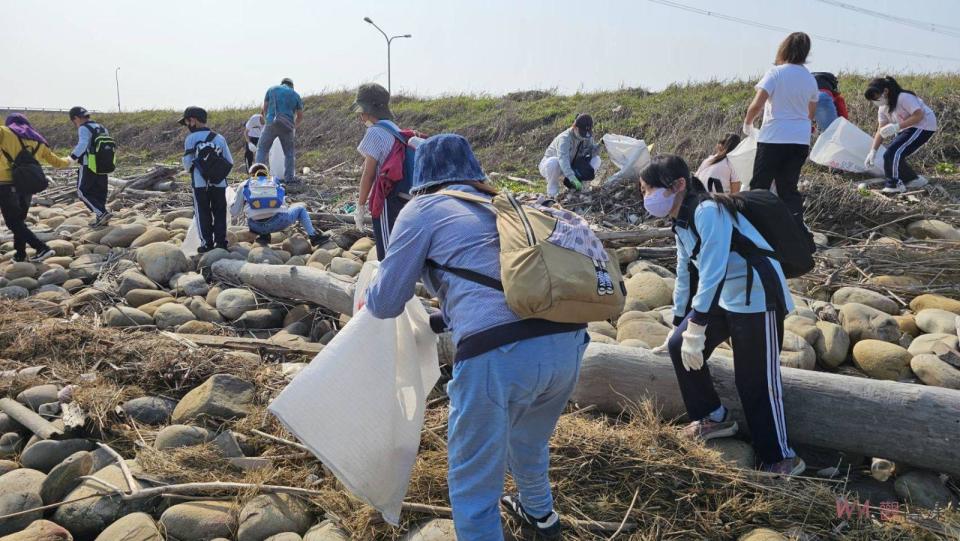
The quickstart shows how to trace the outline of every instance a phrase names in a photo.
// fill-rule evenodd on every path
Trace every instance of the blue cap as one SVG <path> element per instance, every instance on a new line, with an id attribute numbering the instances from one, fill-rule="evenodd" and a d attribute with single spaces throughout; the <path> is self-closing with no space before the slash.
<path id="1" fill-rule="evenodd" d="M 436 186 L 467 181 L 486 182 L 486 177 L 468 142 L 464 137 L 454 134 L 440 134 L 429 138 L 418 146 L 416 152 L 414 173 L 412 183 L 411 194 L 415 195 Z"/>

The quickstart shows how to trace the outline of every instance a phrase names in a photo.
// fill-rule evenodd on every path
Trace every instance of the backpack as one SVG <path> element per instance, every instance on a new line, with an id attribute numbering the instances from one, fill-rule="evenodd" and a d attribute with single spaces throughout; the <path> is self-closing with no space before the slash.
<path id="1" fill-rule="evenodd" d="M 580 181 L 592 181 L 595 177 L 595 171 L 590 162 L 593 156 L 592 148 L 586 154 L 581 154 L 580 149 L 584 141 L 581 141 L 578 145 L 571 163 L 571 167 Z"/>
<path id="2" fill-rule="evenodd" d="M 184 154 L 194 153 L 193 167 L 197 168 L 208 185 L 219 183 L 227 178 L 234 165 L 228 161 L 223 155 L 221 148 L 213 142 L 217 135 L 217 133 L 211 130 L 206 138 L 202 141 L 196 144 L 194 148 Z"/>
<path id="3" fill-rule="evenodd" d="M 14 159 L 7 152 L 3 151 L 4 156 L 11 165 L 12 179 L 17 192 L 32 195 L 44 191 L 50 185 L 36 156 L 42 142 L 38 144 L 33 150 L 28 149 L 21 137 L 17 136 L 21 146 L 21 150 Z"/>
<path id="4" fill-rule="evenodd" d="M 417 134 L 411 130 L 396 130 L 387 122 L 378 122 L 374 125 L 387 130 L 396 139 L 389 153 L 380 166 L 377 177 L 371 189 L 369 201 L 370 212 L 372 218 L 379 218 L 382 213 L 387 196 L 397 194 L 407 194 L 411 190 L 415 161 L 415 148 L 409 144 L 409 140 Z"/>
<path id="5" fill-rule="evenodd" d="M 285 198 L 285 189 L 279 182 L 276 177 L 271 176 L 250 178 L 243 187 L 243 196 L 246 203 L 249 208 L 254 211 L 259 211 L 271 209 L 279 209 L 283 206 Z"/>
<path id="6" fill-rule="evenodd" d="M 610 253 L 604 251 L 602 245 L 585 221 L 574 213 L 561 209 L 521 205 L 508 191 L 489 199 L 475 194 L 444 190 L 440 194 L 491 207 L 495 215 L 500 244 L 501 278 L 497 280 L 471 270 L 444 266 L 428 259 L 428 267 L 449 272 L 467 280 L 504 292 L 508 306 L 520 319 L 535 318 L 561 323 L 586 323 L 617 318 L 621 313 L 625 302 L 626 290 L 620 271 L 618 259 Z M 591 249 L 597 257 L 592 257 L 583 252 Z"/>
<path id="7" fill-rule="evenodd" d="M 89 170 L 96 174 L 107 174 L 115 171 L 116 165 L 116 144 L 113 138 L 109 135 L 104 127 L 99 125 L 93 126 L 88 122 L 82 125 L 91 132 L 91 139 L 88 146 L 87 151 L 88 160 L 86 165 Z"/>

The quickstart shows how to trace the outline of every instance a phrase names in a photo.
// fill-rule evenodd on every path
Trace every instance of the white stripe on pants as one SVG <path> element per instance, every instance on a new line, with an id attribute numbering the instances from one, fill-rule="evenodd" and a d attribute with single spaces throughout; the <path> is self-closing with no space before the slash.
<path id="1" fill-rule="evenodd" d="M 784 457 L 790 457 L 794 455 L 787 442 L 783 404 L 783 394 L 780 373 L 780 360 L 779 339 L 775 311 L 767 311 L 765 317 L 765 327 L 767 347 L 767 369 L 768 391 L 773 419 L 781 452 Z"/>

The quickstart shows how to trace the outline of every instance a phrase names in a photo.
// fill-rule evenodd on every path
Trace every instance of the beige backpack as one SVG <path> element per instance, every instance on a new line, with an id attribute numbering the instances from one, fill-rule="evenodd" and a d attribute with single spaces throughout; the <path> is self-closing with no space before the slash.
<path id="1" fill-rule="evenodd" d="M 467 269 L 447 267 L 428 260 L 428 266 L 455 274 L 465 279 L 503 291 L 509 306 L 521 319 L 535 318 L 562 323 L 585 323 L 616 318 L 622 313 L 626 293 L 617 258 L 603 249 L 602 244 L 583 219 L 574 213 L 561 209 L 521 205 L 511 193 L 502 193 L 491 200 L 479 195 L 445 189 L 437 193 L 491 207 L 495 215 L 500 241 L 501 280 L 497 280 Z"/>

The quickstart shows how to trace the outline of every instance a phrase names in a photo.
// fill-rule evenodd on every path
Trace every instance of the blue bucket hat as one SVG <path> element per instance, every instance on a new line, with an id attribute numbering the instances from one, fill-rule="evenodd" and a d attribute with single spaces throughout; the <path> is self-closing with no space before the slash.
<path id="1" fill-rule="evenodd" d="M 464 137 L 454 134 L 441 134 L 429 138 L 418 146 L 415 156 L 415 165 L 411 191 L 411 195 L 416 195 L 436 186 L 467 181 L 486 182 L 486 177 L 468 142 Z"/>

